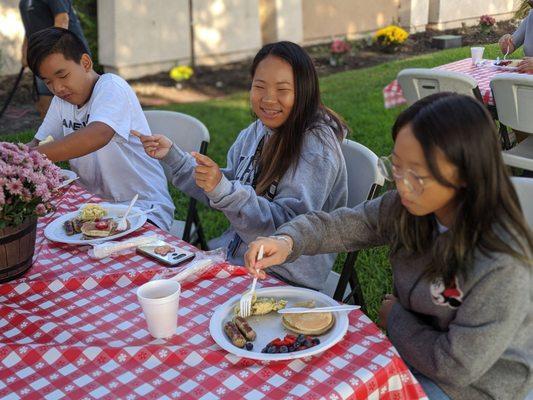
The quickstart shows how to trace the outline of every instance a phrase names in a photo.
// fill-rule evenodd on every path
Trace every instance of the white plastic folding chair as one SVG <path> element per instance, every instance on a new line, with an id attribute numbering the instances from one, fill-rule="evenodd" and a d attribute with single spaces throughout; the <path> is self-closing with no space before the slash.
<path id="1" fill-rule="evenodd" d="M 482 102 L 482 97 L 477 83 L 475 79 L 468 75 L 457 72 L 436 69 L 418 68 L 403 69 L 398 75 L 397 79 L 407 103 L 410 105 L 424 97 L 441 92 L 452 92 L 467 95 L 476 98 Z"/>
<path id="2" fill-rule="evenodd" d="M 160 110 L 149 110 L 144 112 L 149 126 L 152 133 L 160 133 L 165 135 L 171 139 L 178 147 L 187 152 L 196 151 L 202 154 L 206 154 L 210 136 L 208 131 L 204 124 L 194 117 L 179 112 Z M 189 201 L 187 216 L 185 221 L 174 220 L 171 227 L 170 232 L 176 236 L 181 238 L 185 241 L 195 244 L 199 244 L 201 248 L 207 249 L 206 241 L 204 236 L 196 206 L 196 200 L 191 198 Z M 167 179 L 171 179 L 171 172 L 166 164 L 162 163 Z"/>
<path id="3" fill-rule="evenodd" d="M 523 213 L 527 222 L 533 231 L 533 178 L 517 177 L 512 177 L 511 180 L 514 186 L 518 196 Z"/>
<path id="4" fill-rule="evenodd" d="M 380 173 L 377 166 L 378 158 L 376 154 L 366 147 L 351 140 L 345 139 L 341 146 L 345 160 L 347 169 L 348 189 L 348 198 L 347 207 L 353 207 L 362 202 L 376 197 L 380 187 L 384 186 L 384 178 Z M 358 252 L 349 252 L 347 256 L 340 275 L 332 270 L 327 279 L 325 287 L 322 291 L 337 300 L 347 303 L 351 301 L 364 307 L 364 301 L 355 266 Z"/>
<path id="5" fill-rule="evenodd" d="M 505 164 L 513 167 L 533 171 L 533 75 L 510 73 L 503 73 L 495 75 L 490 83 L 494 97 L 499 121 L 506 126 L 515 130 L 530 134 L 527 138 L 509 150 L 504 150 L 502 154 Z"/>

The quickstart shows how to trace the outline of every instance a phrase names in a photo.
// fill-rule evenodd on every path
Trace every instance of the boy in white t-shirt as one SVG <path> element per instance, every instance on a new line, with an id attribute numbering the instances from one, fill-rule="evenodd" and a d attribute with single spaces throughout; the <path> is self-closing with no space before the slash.
<path id="1" fill-rule="evenodd" d="M 89 191 L 108 201 L 128 203 L 137 192 L 140 196 L 136 206 L 146 209 L 154 206 L 154 211 L 148 218 L 159 227 L 168 230 L 173 220 L 174 205 L 169 193 L 166 179 L 162 168 L 157 161 L 147 156 L 139 139 L 129 133 L 133 130 L 149 133 L 150 129 L 137 97 L 126 81 L 114 74 L 98 75 L 93 69 L 93 64 L 82 43 L 72 32 L 61 28 L 49 28 L 38 32 L 30 37 L 28 49 L 28 64 L 32 71 L 44 81 L 54 96 L 45 118 L 30 145 L 35 146 L 50 135 L 54 138 L 53 142 L 41 145 L 38 149 L 54 162 L 69 160 L 72 169 L 79 175 L 81 184 Z"/>

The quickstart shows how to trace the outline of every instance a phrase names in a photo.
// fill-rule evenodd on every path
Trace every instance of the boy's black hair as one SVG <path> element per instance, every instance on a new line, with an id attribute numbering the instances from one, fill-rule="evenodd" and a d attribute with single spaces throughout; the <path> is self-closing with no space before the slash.
<path id="1" fill-rule="evenodd" d="M 48 56 L 56 53 L 61 54 L 68 60 L 72 60 L 79 63 L 83 54 L 87 52 L 84 43 L 72 32 L 67 29 L 56 27 L 51 27 L 36 32 L 30 36 L 28 45 L 27 56 L 27 61 L 29 67 L 35 75 L 40 77 L 39 70 L 42 61 Z"/>

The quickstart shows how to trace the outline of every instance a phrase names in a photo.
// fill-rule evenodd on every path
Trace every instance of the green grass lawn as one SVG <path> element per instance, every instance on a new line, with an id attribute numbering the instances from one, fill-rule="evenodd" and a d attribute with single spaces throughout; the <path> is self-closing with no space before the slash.
<path id="1" fill-rule="evenodd" d="M 442 51 L 385 64 L 370 68 L 344 72 L 321 78 L 321 87 L 324 103 L 343 116 L 352 130 L 351 139 L 358 141 L 373 150 L 377 155 L 388 155 L 392 147 L 390 129 L 401 108 L 386 110 L 383 105 L 382 89 L 395 78 L 400 69 L 415 67 L 432 67 L 469 57 L 470 53 L 469 47 Z M 211 137 L 208 153 L 219 165 L 225 165 L 227 151 L 239 133 L 243 129 L 252 121 L 249 109 L 247 93 L 240 93 L 223 99 L 197 103 L 172 105 L 163 108 L 181 112 L 194 116 L 203 122 L 209 130 Z M 382 295 L 391 290 L 391 280 L 390 267 L 387 257 L 387 249 L 364 250 L 358 258 L 358 271 L 370 317 L 376 319 Z M 228 224 L 222 213 L 201 206 L 201 219 L 208 238 L 214 237 L 222 233 Z M 177 217 L 183 219 L 186 213 L 186 200 L 176 189 L 171 190 L 177 206 Z M 22 132 L 1 138 L 10 141 L 30 141 L 33 132 Z M 485 49 L 485 58 L 496 58 L 499 52 L 494 44 Z"/>

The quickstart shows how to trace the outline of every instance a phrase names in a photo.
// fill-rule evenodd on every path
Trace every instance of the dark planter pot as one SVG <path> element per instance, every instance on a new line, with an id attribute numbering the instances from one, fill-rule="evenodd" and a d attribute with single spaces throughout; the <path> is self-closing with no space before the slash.
<path id="1" fill-rule="evenodd" d="M 37 217 L 29 217 L 21 225 L 14 227 L 8 227 L 0 230 L 0 283 L 7 282 L 20 277 L 31 267 L 35 246 L 37 221 Z"/>

